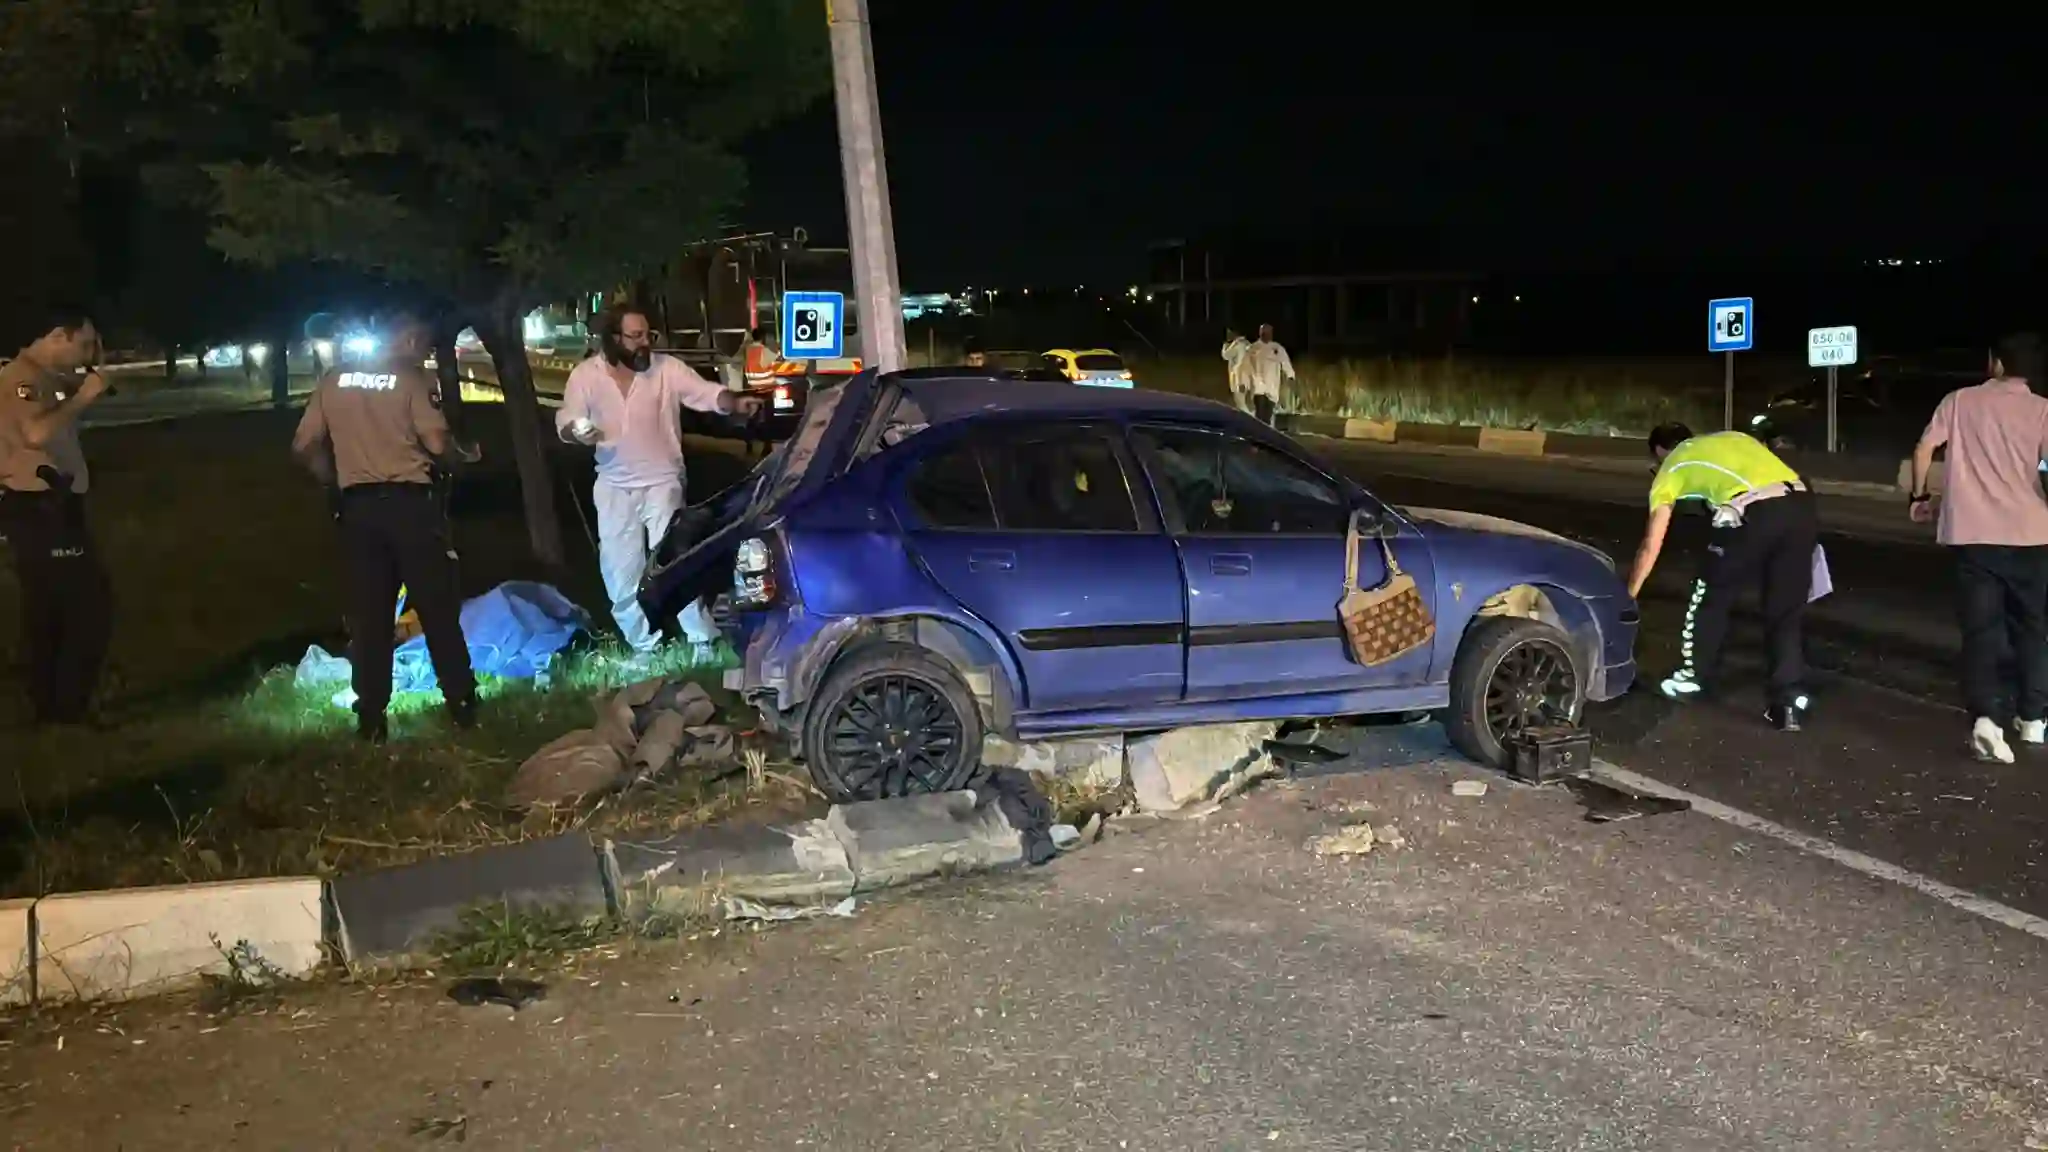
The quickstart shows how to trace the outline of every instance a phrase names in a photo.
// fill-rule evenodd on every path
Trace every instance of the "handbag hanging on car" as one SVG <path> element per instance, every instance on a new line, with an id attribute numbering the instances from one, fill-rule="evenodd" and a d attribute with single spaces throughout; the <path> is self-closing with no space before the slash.
<path id="1" fill-rule="evenodd" d="M 1385 537 L 1374 534 L 1387 570 L 1387 579 L 1375 589 L 1361 589 L 1358 584 L 1358 553 L 1361 542 L 1360 513 L 1354 511 L 1347 530 L 1344 591 L 1337 609 L 1345 631 L 1349 656 L 1359 664 L 1370 667 L 1384 664 L 1432 642 L 1436 630 L 1434 620 L 1413 577 L 1403 571 Z"/>

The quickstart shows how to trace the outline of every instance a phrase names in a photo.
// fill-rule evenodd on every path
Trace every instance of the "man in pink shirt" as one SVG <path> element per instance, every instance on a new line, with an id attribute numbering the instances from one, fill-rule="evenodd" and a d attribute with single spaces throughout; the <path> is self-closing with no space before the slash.
<path id="1" fill-rule="evenodd" d="M 2048 401 L 2034 391 L 2046 386 L 2040 337 L 2022 333 L 2001 340 L 1990 356 L 1989 381 L 1951 393 L 1939 405 L 1914 452 L 1909 510 L 1915 522 L 1933 518 L 1927 484 L 1935 451 L 1946 445 L 1946 474 L 1936 539 L 1956 555 L 1963 650 L 1963 695 L 1973 719 L 1970 748 L 1980 760 L 2010 764 L 2014 758 L 2005 731 L 2013 726 L 2023 746 L 2039 747 L 2048 742 L 2048 501 L 2041 484 L 2042 464 L 2048 457 Z M 2017 698 L 2010 701 L 1999 680 L 1998 663 L 2008 640 L 2018 669 Z"/>
<path id="2" fill-rule="evenodd" d="M 651 555 L 684 502 L 684 458 L 679 414 L 682 408 L 750 417 L 759 410 L 759 399 L 732 392 L 705 378 L 675 357 L 654 355 L 647 313 L 633 304 L 618 304 L 598 319 L 601 354 L 586 359 L 571 372 L 556 421 L 562 440 L 595 448 L 596 478 L 594 489 L 600 567 L 615 619 L 628 646 L 641 655 L 653 652 L 661 638 L 640 607 L 637 591 Z M 686 639 L 702 646 L 716 640 L 718 633 L 702 603 L 692 603 L 679 621 Z"/>

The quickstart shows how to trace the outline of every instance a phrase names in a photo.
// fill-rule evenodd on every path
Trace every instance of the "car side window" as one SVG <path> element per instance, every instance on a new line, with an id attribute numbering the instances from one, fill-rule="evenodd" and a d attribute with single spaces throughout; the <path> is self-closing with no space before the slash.
<path id="1" fill-rule="evenodd" d="M 1140 528 L 1128 481 L 1114 443 L 1099 430 L 1069 426 L 1022 428 L 982 440 L 982 458 L 995 503 L 997 521 L 1002 530 L 1040 532 L 1136 532 Z"/>
<path id="2" fill-rule="evenodd" d="M 1189 534 L 1232 535 L 1290 534 L 1341 535 L 1348 530 L 1351 508 L 1346 493 L 1324 476 L 1291 457 L 1265 445 L 1207 432 L 1167 429 L 1141 429 L 1136 435 L 1172 525 Z"/>
<path id="3" fill-rule="evenodd" d="M 910 505 L 922 525 L 927 528 L 994 531 L 997 526 L 993 502 L 975 443 L 965 439 L 928 455 L 915 466 L 904 489 Z"/>

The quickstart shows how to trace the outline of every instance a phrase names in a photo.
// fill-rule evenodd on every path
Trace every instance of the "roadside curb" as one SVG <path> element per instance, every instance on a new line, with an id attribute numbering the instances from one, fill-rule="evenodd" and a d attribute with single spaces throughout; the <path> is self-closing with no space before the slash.
<path id="1" fill-rule="evenodd" d="M 135 999 L 195 987 L 209 978 L 299 978 L 313 974 L 331 957 L 350 965 L 415 962 L 477 906 L 613 917 L 677 910 L 708 911 L 726 896 L 783 904 L 827 904 L 857 893 L 1020 864 L 1024 857 L 1023 838 L 990 792 L 963 791 L 835 806 L 826 817 L 780 826 L 710 825 L 648 843 L 599 840 L 579 832 L 337 877 L 284 877 L 59 894 L 0 902 L 0 1007 Z"/>
<path id="2" fill-rule="evenodd" d="M 1448 453 L 1478 453 L 1550 460 L 1597 468 L 1638 470 L 1649 452 L 1644 439 L 1549 432 L 1541 430 L 1386 421 L 1282 412 L 1275 421 L 1281 431 L 1342 440 L 1394 445 Z M 1866 458 L 1830 458 L 1809 456 L 1791 462 L 1813 480 L 1815 489 L 1823 494 L 1862 498 L 1895 499 L 1909 481 L 1910 461 Z M 1929 486 L 1938 491 L 1943 467 L 1937 463 Z"/>

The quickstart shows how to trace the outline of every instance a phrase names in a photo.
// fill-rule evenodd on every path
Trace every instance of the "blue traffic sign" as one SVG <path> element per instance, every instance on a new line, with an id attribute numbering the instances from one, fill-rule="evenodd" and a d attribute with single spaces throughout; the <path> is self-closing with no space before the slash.
<path id="1" fill-rule="evenodd" d="M 787 359 L 839 359 L 844 355 L 843 321 L 845 310 L 844 294 L 836 292 L 803 292 L 791 291 L 782 296 L 782 356 Z"/>
<path id="2" fill-rule="evenodd" d="M 1720 353 L 1752 350 L 1753 345 L 1753 299 L 1745 297 L 1710 300 L 1709 352 Z"/>

